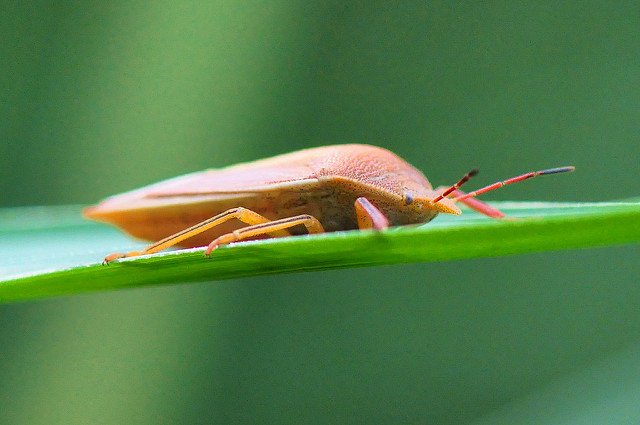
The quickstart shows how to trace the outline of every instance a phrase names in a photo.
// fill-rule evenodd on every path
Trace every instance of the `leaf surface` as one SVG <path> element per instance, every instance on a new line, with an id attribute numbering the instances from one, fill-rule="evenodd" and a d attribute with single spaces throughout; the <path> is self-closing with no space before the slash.
<path id="1" fill-rule="evenodd" d="M 470 210 L 459 216 L 440 216 L 430 223 L 418 226 L 396 227 L 383 232 L 353 231 L 237 243 L 217 249 L 208 260 L 203 255 L 203 248 L 167 252 L 122 260 L 104 266 L 99 263 L 105 254 L 141 248 L 145 244 L 131 240 L 114 228 L 81 219 L 79 206 L 0 209 L 0 301 L 10 301 L 127 287 L 205 281 L 269 274 L 417 262 L 444 261 L 480 257 L 489 257 L 564 249 L 570 249 L 636 243 L 640 241 L 640 201 L 624 202 L 586 203 L 498 202 L 491 204 L 501 209 L 513 220 L 491 220 Z"/>

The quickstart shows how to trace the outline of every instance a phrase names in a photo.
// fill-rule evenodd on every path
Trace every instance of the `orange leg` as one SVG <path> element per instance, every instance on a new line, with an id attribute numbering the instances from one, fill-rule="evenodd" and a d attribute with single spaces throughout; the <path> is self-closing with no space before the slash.
<path id="1" fill-rule="evenodd" d="M 482 214 L 486 215 L 492 218 L 496 218 L 497 219 L 507 217 L 504 213 L 497 209 L 475 198 L 469 197 L 471 198 L 466 198 L 459 201 Z M 457 197 L 465 195 L 465 192 L 455 189 L 449 194 L 455 197 Z M 445 186 L 436 188 L 436 192 L 446 188 Z"/>
<path id="2" fill-rule="evenodd" d="M 210 243 L 205 252 L 205 255 L 209 256 L 211 252 L 219 246 L 249 238 L 265 234 L 272 234 L 299 225 L 304 225 L 307 229 L 308 233 L 312 234 L 317 233 L 324 233 L 324 229 L 320 222 L 314 217 L 310 215 L 301 215 L 290 217 L 249 226 L 221 236 Z"/>
<path id="3" fill-rule="evenodd" d="M 205 255 L 210 255 L 212 251 L 219 246 L 243 240 L 252 237 L 264 234 L 270 233 L 276 230 L 283 230 L 298 225 L 305 225 L 309 234 L 319 233 L 324 233 L 324 229 L 320 222 L 314 217 L 310 215 L 300 215 L 259 224 L 240 229 L 230 233 L 220 236 L 209 245 L 205 251 Z M 356 200 L 354 205 L 356 212 L 359 229 L 374 229 L 381 230 L 389 227 L 389 222 L 385 215 L 368 200 L 363 197 L 361 197 Z"/>
<path id="4" fill-rule="evenodd" d="M 467 198 L 458 201 L 463 203 L 473 209 L 483 214 L 496 219 L 505 218 L 506 216 L 503 212 L 475 198 L 471 197 Z M 457 197 L 465 195 L 465 192 L 458 190 L 453 190 L 452 195 Z"/>
<path id="5" fill-rule="evenodd" d="M 389 222 L 386 216 L 366 198 L 360 197 L 356 200 L 354 205 L 356 213 L 358 225 L 359 229 L 372 229 L 381 230 L 389 227 Z"/>
<path id="6" fill-rule="evenodd" d="M 141 251 L 134 251 L 126 253 L 116 253 L 108 255 L 104 260 L 102 264 L 107 264 L 112 261 L 120 258 L 131 257 L 155 253 L 175 245 L 184 240 L 201 233 L 232 219 L 237 219 L 245 224 L 254 225 L 258 225 L 271 222 L 268 219 L 250 210 L 240 207 L 228 210 L 209 219 L 195 225 L 175 234 L 169 236 L 155 243 L 148 246 Z M 290 236 L 289 232 L 275 228 L 264 232 L 276 237 Z"/>

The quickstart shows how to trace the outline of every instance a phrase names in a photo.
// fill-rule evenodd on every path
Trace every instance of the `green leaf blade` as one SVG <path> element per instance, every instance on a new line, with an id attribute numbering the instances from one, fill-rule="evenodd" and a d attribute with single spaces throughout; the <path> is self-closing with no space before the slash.
<path id="1" fill-rule="evenodd" d="M 209 281 L 268 274 L 418 262 L 444 261 L 483 257 L 490 257 L 565 249 L 572 249 L 636 243 L 640 241 L 640 202 L 578 204 L 512 203 L 494 203 L 515 220 L 491 220 L 469 210 L 459 217 L 443 216 L 426 225 L 393 228 L 383 232 L 355 231 L 246 242 L 220 248 L 208 259 L 203 256 L 203 249 L 182 250 L 122 260 L 103 267 L 98 261 L 105 253 L 138 247 L 140 243 L 130 241 L 111 228 L 74 219 L 77 209 L 69 208 L 62 213 L 52 207 L 56 220 L 6 220 L 9 214 L 15 214 L 15 209 L 1 212 L 3 241 L 0 253 L 10 257 L 11 244 L 19 244 L 24 250 L 33 249 L 31 258 L 38 258 L 40 263 L 29 270 L 28 257 L 22 270 L 20 260 L 26 251 L 14 253 L 12 266 L 0 263 L 0 270 L 23 274 L 0 278 L 0 301 L 4 302 L 101 290 L 187 282 Z M 75 255 L 64 256 L 64 242 L 70 239 Z M 48 260 L 53 270 L 41 270 L 47 263 L 49 253 L 56 258 Z"/>

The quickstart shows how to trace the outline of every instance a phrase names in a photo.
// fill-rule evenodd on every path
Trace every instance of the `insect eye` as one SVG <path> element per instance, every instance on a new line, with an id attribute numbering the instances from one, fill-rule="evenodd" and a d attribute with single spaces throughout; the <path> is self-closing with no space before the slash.
<path id="1" fill-rule="evenodd" d="M 413 203 L 414 199 L 412 195 L 406 192 L 404 194 L 404 203 L 405 205 L 409 205 Z"/>

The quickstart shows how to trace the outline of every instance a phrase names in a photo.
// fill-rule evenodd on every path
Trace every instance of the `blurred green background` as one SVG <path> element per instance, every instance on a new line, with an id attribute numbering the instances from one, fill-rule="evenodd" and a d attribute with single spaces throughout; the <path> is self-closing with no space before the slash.
<path id="1" fill-rule="evenodd" d="M 578 167 L 575 174 L 536 180 L 492 194 L 489 199 L 569 201 L 607 200 L 638 196 L 640 113 L 640 8 L 639 2 L 412 2 L 168 2 L 31 2 L 2 2 L 0 34 L 0 206 L 88 204 L 110 195 L 179 174 L 323 144 L 357 142 L 388 147 L 424 171 L 434 184 L 449 184 L 474 165 L 482 168 L 476 186 L 532 169 L 568 164 Z M 0 424 L 159 423 L 583 423 L 637 423 L 640 419 L 640 249 L 635 246 L 493 259 L 322 272 L 86 295 L 0 306 Z"/>

